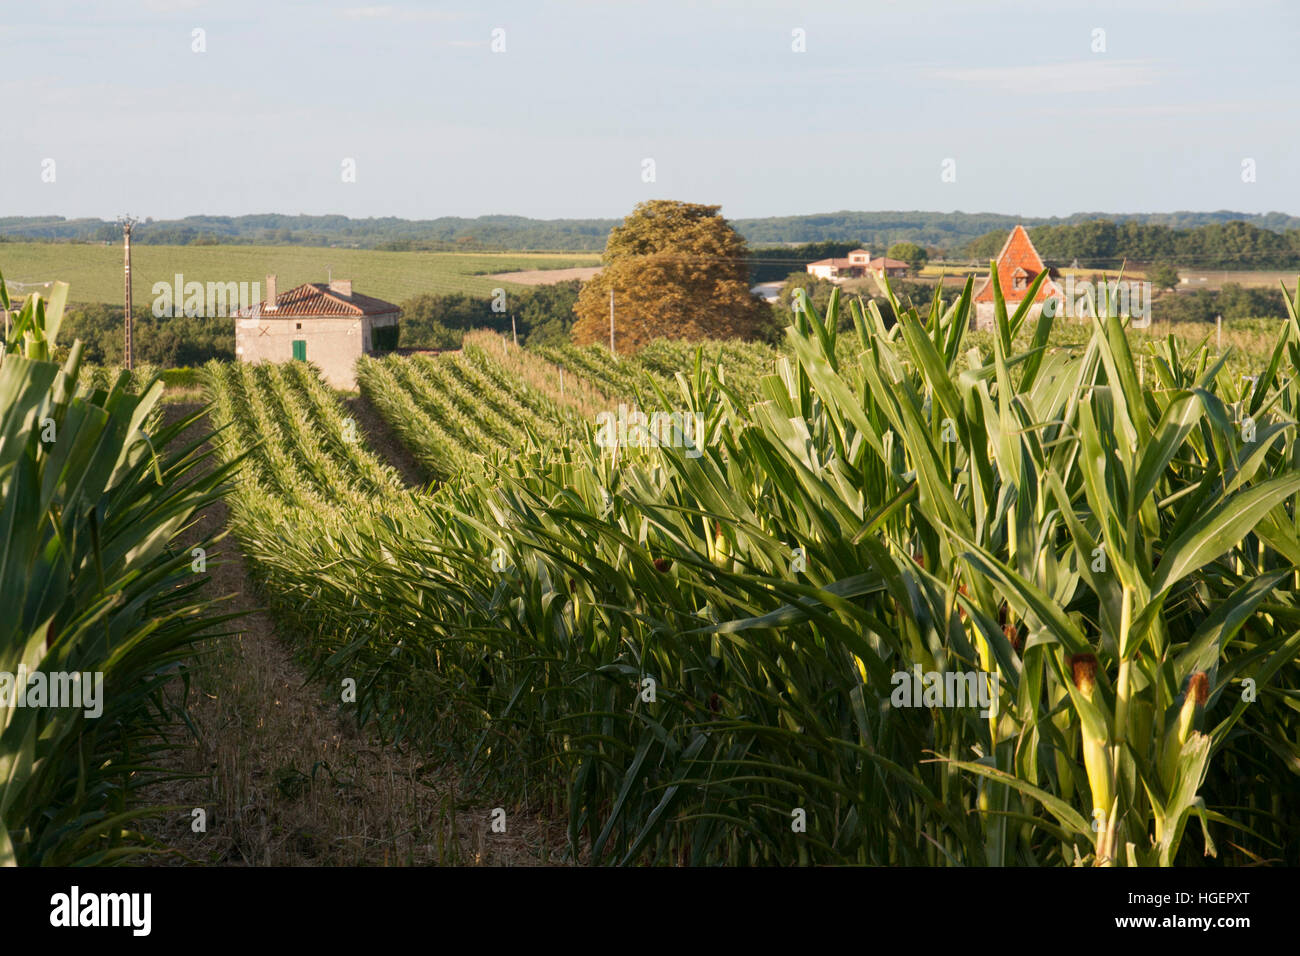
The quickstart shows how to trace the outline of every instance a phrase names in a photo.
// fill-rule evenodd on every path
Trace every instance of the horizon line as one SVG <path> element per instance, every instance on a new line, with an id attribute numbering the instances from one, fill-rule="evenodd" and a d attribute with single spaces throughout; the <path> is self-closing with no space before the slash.
<path id="1" fill-rule="evenodd" d="M 989 216 L 1024 219 L 1066 219 L 1082 216 L 1158 216 L 1227 214 L 1255 218 L 1278 216 L 1300 219 L 1300 214 L 1277 210 L 1258 212 L 1224 208 L 1214 209 L 1182 209 L 1158 211 L 1127 211 L 1081 210 L 1065 214 L 1033 215 L 1014 212 L 910 209 L 842 209 L 756 216 L 722 216 L 731 221 L 753 221 L 850 214 L 913 214 L 978 217 Z M 447 215 L 428 217 L 413 217 L 389 215 L 354 216 L 335 212 L 324 213 L 266 211 L 230 214 L 201 212 L 167 217 L 144 216 L 154 222 L 177 222 L 195 218 L 230 219 L 271 216 L 291 218 L 339 218 L 356 221 L 389 220 L 408 222 L 432 222 L 442 220 L 459 220 L 472 221 L 491 218 L 509 218 L 540 222 L 619 221 L 630 215 L 541 217 L 506 212 L 482 213 L 475 216 Z M 119 218 L 88 215 L 69 216 L 61 214 L 7 215 L 0 213 L 0 219 L 34 220 L 55 219 L 67 222 L 94 221 L 112 224 Z M 696 205 L 722 205 L 714 203 L 692 203 Z"/>

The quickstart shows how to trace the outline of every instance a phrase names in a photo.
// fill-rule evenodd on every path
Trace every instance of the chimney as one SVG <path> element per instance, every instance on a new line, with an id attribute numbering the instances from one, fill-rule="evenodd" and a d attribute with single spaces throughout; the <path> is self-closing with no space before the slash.
<path id="1" fill-rule="evenodd" d="M 277 277 L 273 274 L 266 275 L 266 311 L 274 311 L 278 308 Z"/>
<path id="2" fill-rule="evenodd" d="M 329 285 L 330 290 L 345 297 L 352 297 L 352 280 L 330 280 Z"/>

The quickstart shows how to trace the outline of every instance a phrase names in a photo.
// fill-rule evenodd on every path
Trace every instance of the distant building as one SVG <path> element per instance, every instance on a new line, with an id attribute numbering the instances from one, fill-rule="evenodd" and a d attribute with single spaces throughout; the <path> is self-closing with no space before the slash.
<path id="1" fill-rule="evenodd" d="M 1029 287 L 1046 267 L 1023 226 L 1018 224 L 1011 232 L 996 260 L 998 282 L 1008 309 L 1015 310 L 1024 300 Z M 973 295 L 975 310 L 972 328 L 985 329 L 992 328 L 994 324 L 995 307 L 991 274 Z M 1053 272 L 1049 270 L 1049 276 L 1039 287 L 1030 310 L 1030 317 L 1037 317 L 1041 311 L 1043 302 L 1052 295 L 1061 295 L 1061 289 L 1052 279 Z"/>
<path id="2" fill-rule="evenodd" d="M 809 274 L 834 282 L 840 282 L 850 278 L 862 278 L 870 273 L 878 277 L 883 274 L 891 278 L 905 276 L 909 268 L 906 262 L 886 257 L 872 258 L 870 253 L 864 249 L 858 249 L 850 252 L 846 258 L 828 258 L 808 264 L 805 269 Z"/>
<path id="3" fill-rule="evenodd" d="M 381 353 L 397 348 L 401 310 L 397 305 L 353 291 L 350 279 L 305 284 L 278 295 L 275 275 L 267 275 L 265 301 L 236 312 L 236 357 L 246 362 L 304 360 L 316 364 L 331 387 L 350 390 L 356 387 L 355 363 L 361 355 Z"/>

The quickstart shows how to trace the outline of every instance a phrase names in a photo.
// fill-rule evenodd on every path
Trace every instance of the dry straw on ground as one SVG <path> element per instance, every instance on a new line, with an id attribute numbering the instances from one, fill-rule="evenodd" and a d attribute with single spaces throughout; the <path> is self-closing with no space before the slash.
<path id="1" fill-rule="evenodd" d="M 229 596 L 225 610 L 247 613 L 229 626 L 237 634 L 214 639 L 194 671 L 188 710 L 198 738 L 182 733 L 168 769 L 192 776 L 150 787 L 147 800 L 182 808 L 145 822 L 144 831 L 169 850 L 151 858 L 158 865 L 530 865 L 562 862 L 564 825 L 521 808 L 507 807 L 506 833 L 490 832 L 491 801 L 482 796 L 464 797 L 465 782 L 419 755 L 381 743 L 372 732 L 324 700 L 320 685 L 307 682 L 306 673 L 254 594 L 243 557 L 229 536 L 209 563 L 211 596 Z M 348 404 L 368 443 L 385 454 L 395 446 L 363 399 Z M 192 536 L 225 526 L 228 508 L 220 503 L 204 513 Z M 418 479 L 412 462 L 393 455 L 389 460 L 407 480 Z M 194 833 L 192 807 L 206 810 L 206 832 Z M 170 686 L 175 699 L 186 693 L 182 683 Z M 170 405 L 168 415 L 179 416 L 190 409 Z"/>

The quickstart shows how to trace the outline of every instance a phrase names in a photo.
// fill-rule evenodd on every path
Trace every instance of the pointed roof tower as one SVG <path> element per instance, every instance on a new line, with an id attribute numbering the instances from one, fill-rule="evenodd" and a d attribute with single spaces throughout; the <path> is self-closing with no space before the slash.
<path id="1" fill-rule="evenodd" d="M 1033 281 L 1046 267 L 1023 226 L 1017 224 L 1011 232 L 996 260 L 998 279 L 1005 301 L 1015 304 L 1023 301 L 1026 292 Z M 978 289 L 973 297 L 975 302 L 994 302 L 991 274 Z M 1049 276 L 1039 288 L 1034 301 L 1041 302 L 1059 290 Z"/>

